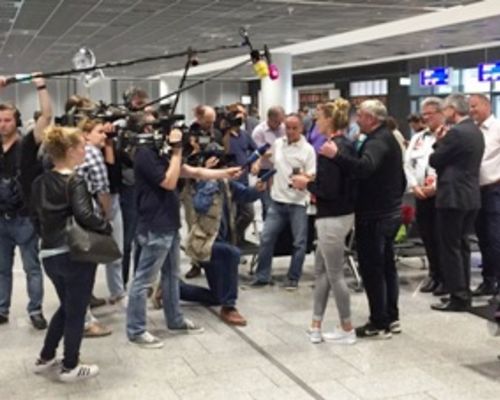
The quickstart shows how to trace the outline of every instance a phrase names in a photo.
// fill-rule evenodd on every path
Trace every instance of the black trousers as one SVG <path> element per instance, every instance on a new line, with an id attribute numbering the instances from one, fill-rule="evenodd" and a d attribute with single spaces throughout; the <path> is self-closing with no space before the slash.
<path id="1" fill-rule="evenodd" d="M 399 285 L 398 276 L 395 264 L 394 247 L 394 240 L 401 223 L 400 217 L 379 218 L 381 219 L 362 220 L 356 219 L 355 230 L 359 265 L 370 309 L 370 321 L 379 329 L 387 329 L 390 323 L 399 319 L 398 299 L 399 295 Z"/>
<path id="2" fill-rule="evenodd" d="M 416 220 L 420 236 L 423 242 L 429 263 L 429 277 L 442 284 L 443 280 L 441 269 L 439 262 L 438 235 L 438 231 L 436 221 L 435 197 L 423 200 L 416 199 Z"/>
<path id="3" fill-rule="evenodd" d="M 470 301 L 470 258 L 471 254 L 470 249 L 469 235 L 473 233 L 475 218 L 476 220 L 477 210 L 468 210 L 444 209 L 437 209 L 437 223 L 439 235 L 439 257 L 442 268 L 445 288 L 449 291 L 452 297 L 462 300 Z"/>
<path id="4" fill-rule="evenodd" d="M 476 221 L 476 232 L 479 242 L 482 259 L 482 274 L 484 282 L 492 284 L 500 283 L 500 184 L 495 184 L 481 187 L 481 206 Z"/>
<path id="5" fill-rule="evenodd" d="M 50 360 L 55 357 L 60 340 L 64 337 L 64 351 L 63 366 L 68 369 L 74 369 L 78 364 L 80 347 L 83 335 L 86 310 L 90 300 L 95 278 L 96 264 L 74 262 L 69 258 L 69 253 L 58 255 L 43 259 L 44 269 L 55 287 L 60 302 L 60 306 L 51 319 L 46 335 L 44 345 L 39 357 L 45 360 Z"/>

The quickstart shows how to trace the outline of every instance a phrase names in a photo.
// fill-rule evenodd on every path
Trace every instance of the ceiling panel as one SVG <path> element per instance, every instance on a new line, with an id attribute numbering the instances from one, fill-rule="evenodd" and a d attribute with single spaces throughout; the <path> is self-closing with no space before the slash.
<path id="1" fill-rule="evenodd" d="M 88 46 L 94 50 L 99 62 L 104 62 L 179 51 L 191 46 L 199 48 L 238 43 L 240 39 L 238 31 L 242 25 L 248 28 L 254 45 L 260 48 L 265 43 L 273 48 L 431 12 L 437 9 L 478 2 L 473 0 L 221 0 L 19 0 L 0 2 L 0 72 L 4 74 L 40 70 L 57 70 L 70 67 L 73 54 L 81 46 Z M 463 43 L 487 41 L 499 37 L 498 28 L 500 20 L 495 19 L 445 29 L 361 45 L 295 57 L 294 68 L 300 69 L 339 64 L 356 60 L 423 50 L 436 47 L 436 42 L 448 47 Z M 154 62 L 108 71 L 108 75 L 145 77 L 182 68 L 185 59 Z M 224 51 L 200 56 L 201 63 L 206 63 L 244 54 L 241 49 Z M 252 76 L 250 67 L 234 73 L 233 77 Z"/>

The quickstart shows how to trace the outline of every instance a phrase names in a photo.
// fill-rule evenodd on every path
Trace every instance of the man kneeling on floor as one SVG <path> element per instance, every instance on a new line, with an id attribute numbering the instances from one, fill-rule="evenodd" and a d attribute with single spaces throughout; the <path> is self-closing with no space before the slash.
<path id="1" fill-rule="evenodd" d="M 234 223 L 236 214 L 236 203 L 246 203 L 253 202 L 260 198 L 261 192 L 265 190 L 266 184 L 258 181 L 255 187 L 248 187 L 236 181 L 204 181 L 197 184 L 196 191 L 193 200 L 196 218 L 188 237 L 186 247 L 186 254 L 201 265 L 205 272 L 209 289 L 181 282 L 180 293 L 181 300 L 201 303 L 212 306 L 221 305 L 220 317 L 225 322 L 232 325 L 244 326 L 248 323 L 235 307 L 238 294 L 238 268 L 240 261 L 240 250 L 235 246 L 236 240 L 236 231 Z"/>

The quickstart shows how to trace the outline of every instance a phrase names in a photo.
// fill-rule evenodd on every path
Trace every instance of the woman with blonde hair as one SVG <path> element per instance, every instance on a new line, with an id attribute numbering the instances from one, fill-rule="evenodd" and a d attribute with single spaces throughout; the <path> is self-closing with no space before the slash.
<path id="1" fill-rule="evenodd" d="M 111 226 L 94 212 L 92 200 L 84 179 L 74 174 L 75 168 L 83 162 L 85 157 L 85 145 L 80 129 L 68 128 L 51 126 L 45 131 L 44 148 L 53 163 L 53 169 L 42 174 L 33 182 L 33 205 L 35 226 L 41 237 L 41 247 L 40 256 L 46 273 L 54 285 L 61 305 L 51 319 L 42 350 L 35 364 L 34 373 L 42 373 L 60 365 L 59 379 L 64 382 L 75 382 L 98 375 L 97 365 L 85 365 L 79 363 L 79 354 L 84 328 L 85 313 L 90 300 L 96 272 L 96 264 L 75 261 L 71 259 L 67 242 L 66 226 L 68 218 L 74 218 L 79 225 L 88 230 L 111 235 Z M 64 343 L 64 355 L 61 365 L 56 359 L 56 350 L 62 338 Z"/>
<path id="2" fill-rule="evenodd" d="M 312 322 L 308 331 L 311 343 L 319 343 L 325 340 L 343 344 L 352 344 L 357 340 L 351 321 L 350 296 L 343 272 L 344 260 L 344 246 L 346 237 L 353 227 L 354 219 L 354 204 L 356 188 L 356 184 L 350 173 L 342 168 L 336 161 L 325 156 L 321 147 L 318 155 L 317 172 L 314 181 L 307 182 L 307 189 L 316 196 L 317 213 L 316 218 L 317 244 L 315 266 L 315 285 L 313 315 Z M 344 134 L 349 125 L 349 113 L 350 105 L 347 100 L 340 98 L 332 102 L 318 105 L 316 125 L 320 133 L 325 136 L 326 142 L 333 141 L 342 152 L 355 156 L 354 147 Z M 324 318 L 330 291 L 333 291 L 340 320 L 340 328 L 328 333 L 322 333 L 322 322 Z M 304 177 L 296 176 L 293 180 L 308 180 Z"/>

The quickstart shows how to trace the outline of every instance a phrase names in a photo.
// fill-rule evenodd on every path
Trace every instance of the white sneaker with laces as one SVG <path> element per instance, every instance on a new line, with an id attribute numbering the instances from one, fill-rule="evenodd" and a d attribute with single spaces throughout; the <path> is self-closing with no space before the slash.
<path id="1" fill-rule="evenodd" d="M 54 356 L 54 358 L 50 360 L 42 360 L 41 358 L 37 358 L 37 359 L 33 368 L 33 372 L 36 374 L 42 374 L 59 365 L 60 361 L 61 360 L 57 360 Z"/>
<path id="2" fill-rule="evenodd" d="M 158 349 L 163 347 L 164 345 L 163 341 L 162 341 L 158 338 L 150 333 L 146 331 L 144 333 L 138 336 L 131 339 L 130 338 L 130 342 L 144 348 L 153 349 Z"/>
<path id="3" fill-rule="evenodd" d="M 88 379 L 97 376 L 99 372 L 99 369 L 97 365 L 92 365 L 78 364 L 75 368 L 70 370 L 66 370 L 63 368 L 59 374 L 59 380 L 66 383 L 71 383 L 80 381 Z"/>
<path id="4" fill-rule="evenodd" d="M 168 328 L 168 332 L 175 334 L 201 334 L 204 332 L 204 328 L 198 325 L 192 321 L 188 319 L 184 319 L 184 325 L 178 328 Z"/>
<path id="5" fill-rule="evenodd" d="M 328 332 L 323 334 L 324 341 L 332 342 L 340 344 L 348 344 L 350 345 L 356 343 L 356 334 L 354 328 L 350 331 L 346 331 L 341 328 L 337 328 L 332 332 Z"/>
<path id="6" fill-rule="evenodd" d="M 307 330 L 307 334 L 311 342 L 311 343 L 316 344 L 323 342 L 323 338 L 322 333 L 320 328 L 315 328 L 311 327 Z"/>

